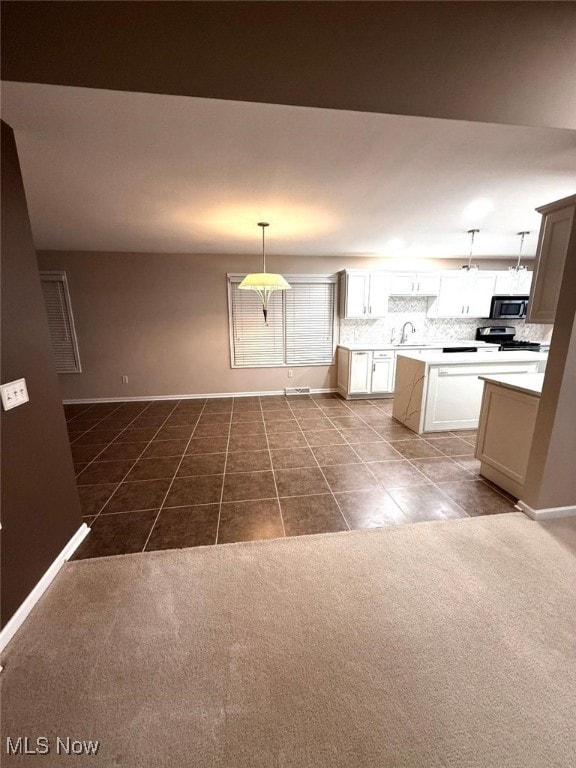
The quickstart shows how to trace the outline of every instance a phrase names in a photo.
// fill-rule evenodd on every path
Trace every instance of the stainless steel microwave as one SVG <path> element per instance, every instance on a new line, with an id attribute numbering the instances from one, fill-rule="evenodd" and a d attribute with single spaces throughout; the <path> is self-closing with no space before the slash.
<path id="1" fill-rule="evenodd" d="M 493 296 L 491 303 L 490 319 L 521 319 L 526 317 L 528 303 L 529 299 L 529 295 L 521 296 Z"/>

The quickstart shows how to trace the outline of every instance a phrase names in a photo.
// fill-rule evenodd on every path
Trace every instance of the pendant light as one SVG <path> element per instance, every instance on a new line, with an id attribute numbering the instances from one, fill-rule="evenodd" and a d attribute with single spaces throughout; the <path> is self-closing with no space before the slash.
<path id="1" fill-rule="evenodd" d="M 478 265 L 472 263 L 472 259 L 475 235 L 479 233 L 480 229 L 472 229 L 467 232 L 471 237 L 468 264 L 461 266 L 463 282 L 466 287 L 470 287 L 474 285 L 476 281 L 476 276 L 479 269 Z"/>
<path id="2" fill-rule="evenodd" d="M 522 253 L 525 236 L 530 234 L 529 230 L 516 233 L 520 238 L 520 244 L 518 258 L 516 265 L 509 267 L 510 285 L 510 289 L 512 293 L 517 292 L 520 284 L 521 278 L 527 271 L 527 267 L 521 264 Z"/>
<path id="3" fill-rule="evenodd" d="M 262 228 L 262 246 L 263 268 L 261 273 L 248 274 L 237 288 L 244 290 L 253 290 L 258 294 L 262 302 L 265 322 L 267 321 L 268 305 L 270 296 L 273 291 L 290 289 L 291 287 L 281 274 L 266 273 L 265 233 L 265 229 L 270 225 L 266 222 L 259 222 L 258 226 Z"/>
<path id="4" fill-rule="evenodd" d="M 478 270 L 478 265 L 471 263 L 472 258 L 475 235 L 481 231 L 478 229 L 472 229 L 467 232 L 471 237 L 469 257 L 467 265 L 462 266 L 462 270 L 466 270 L 468 272 Z"/>

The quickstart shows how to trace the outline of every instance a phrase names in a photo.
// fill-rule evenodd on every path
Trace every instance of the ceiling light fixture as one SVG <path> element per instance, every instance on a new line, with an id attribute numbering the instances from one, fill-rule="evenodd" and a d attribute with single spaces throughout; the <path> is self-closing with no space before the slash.
<path id="1" fill-rule="evenodd" d="M 472 264 L 472 258 L 475 235 L 479 233 L 480 229 L 472 229 L 467 232 L 471 236 L 470 249 L 468 263 L 461 267 L 462 272 L 461 272 L 463 288 L 468 289 L 475 287 L 476 278 L 479 268 L 477 264 Z"/>
<path id="2" fill-rule="evenodd" d="M 270 224 L 266 222 L 259 222 L 258 226 L 262 228 L 262 246 L 263 266 L 262 273 L 249 274 L 243 279 L 238 288 L 244 290 L 253 290 L 258 294 L 262 302 L 265 322 L 267 322 L 268 306 L 270 296 L 274 291 L 291 289 L 291 287 L 282 275 L 266 272 L 265 230 Z"/>
<path id="3" fill-rule="evenodd" d="M 462 269 L 470 272 L 476 270 L 479 268 L 477 264 L 471 264 L 472 258 L 473 250 L 475 235 L 481 231 L 478 229 L 472 229 L 467 231 L 471 237 L 469 257 L 467 265 L 463 265 Z"/>
<path id="4" fill-rule="evenodd" d="M 523 231 L 516 233 L 520 238 L 520 245 L 517 263 L 515 266 L 509 267 L 509 270 L 516 273 L 525 272 L 527 268 L 523 264 L 523 266 L 520 265 L 525 236 L 531 233 L 528 231 Z"/>
<path id="5" fill-rule="evenodd" d="M 509 267 L 510 285 L 511 294 L 517 292 L 520 284 L 521 278 L 527 271 L 526 265 L 521 265 L 522 254 L 525 236 L 531 233 L 528 231 L 523 231 L 516 233 L 520 238 L 520 244 L 518 258 L 516 265 Z"/>

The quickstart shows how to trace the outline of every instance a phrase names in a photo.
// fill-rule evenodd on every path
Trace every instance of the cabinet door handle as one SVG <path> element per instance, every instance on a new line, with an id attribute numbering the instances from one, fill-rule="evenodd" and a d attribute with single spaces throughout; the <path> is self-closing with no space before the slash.
<path id="1" fill-rule="evenodd" d="M 416 286 L 416 291 L 419 292 L 419 289 L 420 287 L 418 282 Z"/>
<path id="2" fill-rule="evenodd" d="M 366 306 L 364 306 L 363 310 L 363 314 L 366 314 Z"/>
<path id="3" fill-rule="evenodd" d="M 374 362 L 373 367 L 373 373 L 374 373 L 376 369 L 376 365 Z"/>
<path id="4" fill-rule="evenodd" d="M 369 314 L 372 314 L 372 306 L 370 306 L 369 309 Z"/>

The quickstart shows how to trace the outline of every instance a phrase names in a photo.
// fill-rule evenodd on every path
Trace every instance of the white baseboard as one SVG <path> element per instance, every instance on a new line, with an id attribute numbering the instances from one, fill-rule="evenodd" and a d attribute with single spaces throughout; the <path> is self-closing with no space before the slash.
<path id="1" fill-rule="evenodd" d="M 561 518 L 576 516 L 576 506 L 566 506 L 551 508 L 537 509 L 533 509 L 523 501 L 519 500 L 515 506 L 518 509 L 523 512 L 532 519 L 538 521 L 550 519 Z"/>
<path id="2" fill-rule="evenodd" d="M 180 394 L 156 396 L 113 397 L 103 398 L 67 399 L 61 401 L 65 404 L 84 404 L 116 402 L 160 401 L 169 400 L 187 400 L 213 398 L 247 397 L 264 396 L 285 396 L 285 389 L 280 390 L 258 391 L 215 393 L 191 394 Z M 320 388 L 311 390 L 310 394 L 337 393 L 337 388 Z"/>
<path id="3" fill-rule="evenodd" d="M 3 651 L 6 646 L 23 623 L 45 591 L 53 580 L 62 566 L 71 556 L 89 532 L 91 530 L 84 522 L 58 555 L 18 609 L 0 632 L 0 651 Z"/>

